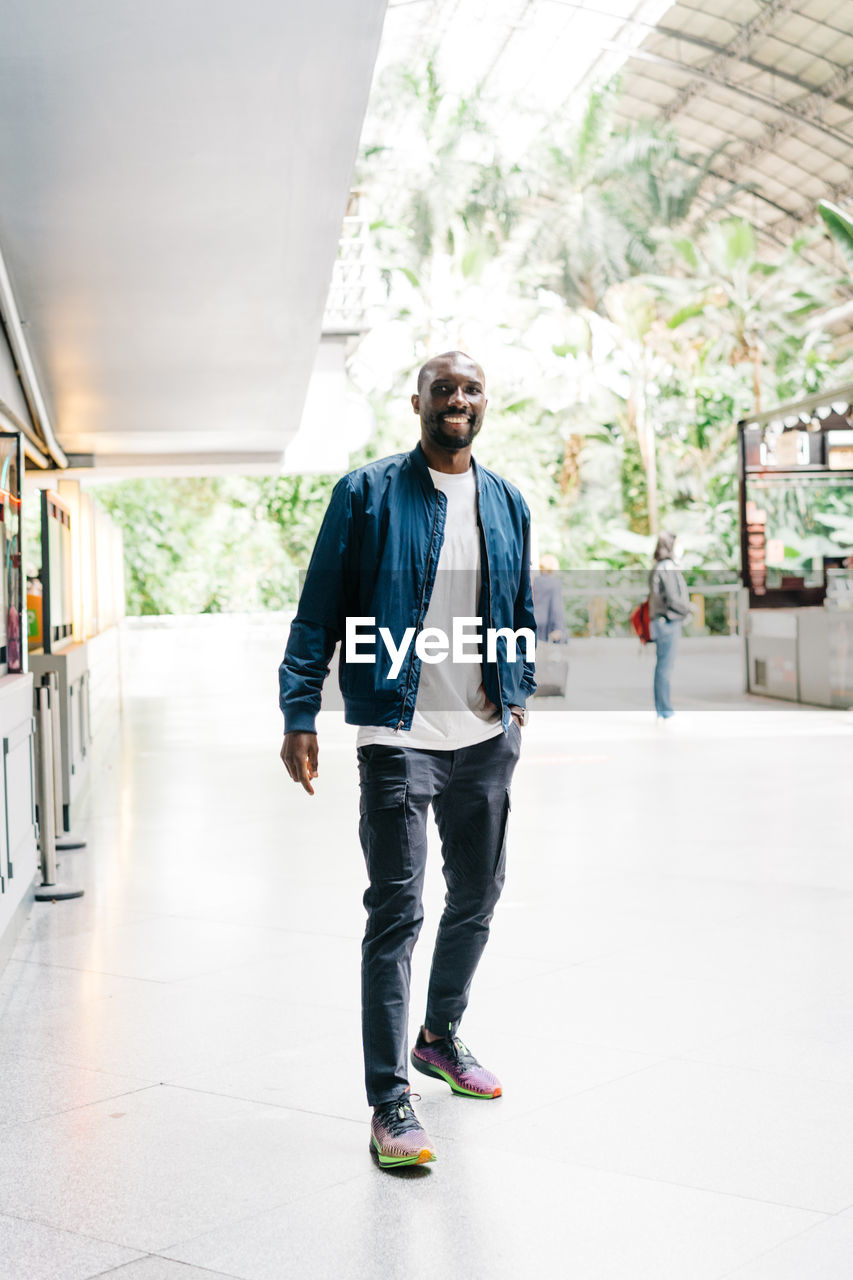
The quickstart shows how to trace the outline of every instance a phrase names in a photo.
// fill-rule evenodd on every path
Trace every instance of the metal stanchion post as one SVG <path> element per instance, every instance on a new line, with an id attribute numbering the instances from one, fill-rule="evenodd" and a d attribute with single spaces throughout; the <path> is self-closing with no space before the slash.
<path id="1" fill-rule="evenodd" d="M 50 901 L 63 900 L 83 896 L 85 890 L 69 888 L 56 883 L 56 870 L 54 768 L 51 696 L 50 684 L 43 684 L 36 688 L 37 732 L 37 774 L 39 821 L 39 843 L 43 884 L 35 890 L 35 900 L 40 901 Z"/>
<path id="2" fill-rule="evenodd" d="M 42 682 L 47 684 L 49 694 L 53 772 L 54 822 L 54 829 L 57 839 L 63 828 L 63 786 L 60 700 L 58 676 L 54 671 L 43 674 Z"/>
<path id="3" fill-rule="evenodd" d="M 44 678 L 49 680 L 52 721 L 53 743 L 54 775 L 56 850 L 64 852 L 86 848 L 86 841 L 64 830 L 63 811 L 63 781 L 60 700 L 58 675 L 54 672 L 48 672 Z M 73 746 L 69 740 L 69 753 Z"/>

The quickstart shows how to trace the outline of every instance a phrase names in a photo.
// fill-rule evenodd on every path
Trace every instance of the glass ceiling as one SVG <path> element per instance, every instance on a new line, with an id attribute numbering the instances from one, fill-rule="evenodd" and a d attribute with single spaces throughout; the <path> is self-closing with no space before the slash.
<path id="1" fill-rule="evenodd" d="M 579 109 L 589 88 L 620 73 L 623 91 L 619 109 L 624 119 L 652 118 L 672 123 L 685 155 L 716 156 L 702 193 L 709 205 L 723 196 L 732 212 L 746 216 L 769 241 L 787 245 L 800 225 L 813 223 L 818 198 L 843 202 L 853 196 L 853 0 L 698 0 L 697 4 L 655 0 L 390 0 L 376 74 L 402 60 L 416 73 L 434 60 L 442 87 L 455 86 L 464 97 L 477 87 L 493 103 L 509 154 L 520 154 L 549 117 Z"/>
<path id="2" fill-rule="evenodd" d="M 610 79 L 660 16 L 671 7 L 670 0 L 588 0 L 584 3 L 568 3 L 564 0 L 390 0 L 376 71 L 377 78 L 391 64 L 402 62 L 417 72 L 433 61 L 442 87 L 457 89 L 462 97 L 479 90 L 501 123 L 503 140 L 509 154 L 523 152 L 531 137 L 554 112 L 583 101 L 583 87 Z"/>

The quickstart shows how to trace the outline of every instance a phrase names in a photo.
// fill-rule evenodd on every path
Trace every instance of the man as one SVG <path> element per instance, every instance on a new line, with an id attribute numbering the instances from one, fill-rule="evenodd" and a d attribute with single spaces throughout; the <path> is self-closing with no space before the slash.
<path id="1" fill-rule="evenodd" d="M 565 625 L 565 610 L 561 580 L 559 576 L 559 560 L 552 554 L 543 554 L 540 559 L 540 572 L 533 582 L 534 613 L 537 627 L 537 634 L 540 639 L 556 642 L 562 642 Z"/>
<path id="2" fill-rule="evenodd" d="M 565 697 L 568 683 L 569 667 L 566 634 L 565 606 L 558 558 L 552 554 L 543 554 L 540 559 L 540 571 L 532 583 L 534 610 L 538 640 L 537 663 L 537 696 Z"/>
<path id="3" fill-rule="evenodd" d="M 433 358 L 421 369 L 412 405 L 420 420 L 420 443 L 409 453 L 381 459 L 344 476 L 334 491 L 315 546 L 280 671 L 280 701 L 286 723 L 282 758 L 291 778 L 312 795 L 319 764 L 315 720 L 334 647 L 343 638 L 339 672 L 347 722 L 356 724 L 361 793 L 359 833 L 370 879 L 364 902 L 368 917 L 362 950 L 362 1017 L 367 1097 L 372 1106 L 371 1145 L 383 1167 L 423 1163 L 436 1157 L 410 1103 L 407 1064 L 409 983 L 412 951 L 421 926 L 428 808 L 432 806 L 440 835 L 447 894 L 434 950 L 425 1018 L 409 1059 L 415 1070 L 445 1080 L 457 1094 L 491 1100 L 502 1093 L 498 1079 L 479 1063 L 456 1035 L 503 883 L 510 783 L 518 755 L 527 697 L 535 690 L 532 657 L 515 633 L 535 640 L 529 568 L 529 512 L 516 487 L 472 461 L 471 446 L 482 425 L 487 404 L 483 371 L 467 355 L 453 351 Z"/>

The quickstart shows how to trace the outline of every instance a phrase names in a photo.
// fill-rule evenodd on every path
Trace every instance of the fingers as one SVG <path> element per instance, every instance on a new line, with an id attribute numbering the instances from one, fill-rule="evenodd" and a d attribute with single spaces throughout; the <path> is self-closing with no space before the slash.
<path id="1" fill-rule="evenodd" d="M 300 782 L 304 790 L 310 795 L 314 796 L 314 790 L 311 784 L 311 779 L 317 776 L 316 771 L 312 771 L 306 757 L 300 763 L 301 766 L 299 774 L 296 780 Z"/>
<path id="2" fill-rule="evenodd" d="M 316 738 L 314 738 L 307 751 L 300 759 L 300 774 L 298 779 L 303 787 L 310 795 L 314 795 L 314 790 L 310 781 L 318 776 L 318 751 Z"/>
<path id="3" fill-rule="evenodd" d="M 291 779 L 302 786 L 311 796 L 315 794 L 310 781 L 318 776 L 318 747 L 316 735 L 306 734 L 295 737 L 286 736 L 280 754 L 283 762 Z"/>

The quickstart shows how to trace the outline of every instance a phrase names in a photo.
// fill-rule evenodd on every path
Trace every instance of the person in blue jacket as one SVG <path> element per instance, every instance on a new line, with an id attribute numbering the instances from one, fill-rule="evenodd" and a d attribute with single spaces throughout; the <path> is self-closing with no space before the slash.
<path id="1" fill-rule="evenodd" d="M 442 1080 L 459 1095 L 492 1100 L 502 1093 L 498 1078 L 478 1062 L 457 1033 L 504 881 L 510 786 L 534 681 L 535 626 L 530 579 L 530 519 L 527 505 L 515 486 L 473 460 L 472 448 L 487 408 L 483 370 L 458 350 L 433 357 L 421 368 L 411 406 L 420 421 L 420 441 L 411 452 L 376 460 L 342 477 L 333 492 L 313 553 L 279 673 L 285 735 L 281 755 L 289 776 L 313 796 L 319 757 L 315 722 L 332 654 L 340 642 L 339 677 L 347 722 L 358 725 L 357 750 L 360 784 L 360 837 L 370 881 L 363 900 L 368 916 L 362 949 L 362 1022 L 367 1099 L 372 1108 L 371 1147 L 383 1167 L 434 1160 L 434 1150 L 412 1107 L 407 1066 Z M 426 819 L 431 806 L 439 829 L 447 894 L 434 949 L 424 1022 L 408 1055 L 408 1013 L 411 955 L 423 920 L 422 897 L 426 855 Z"/>

